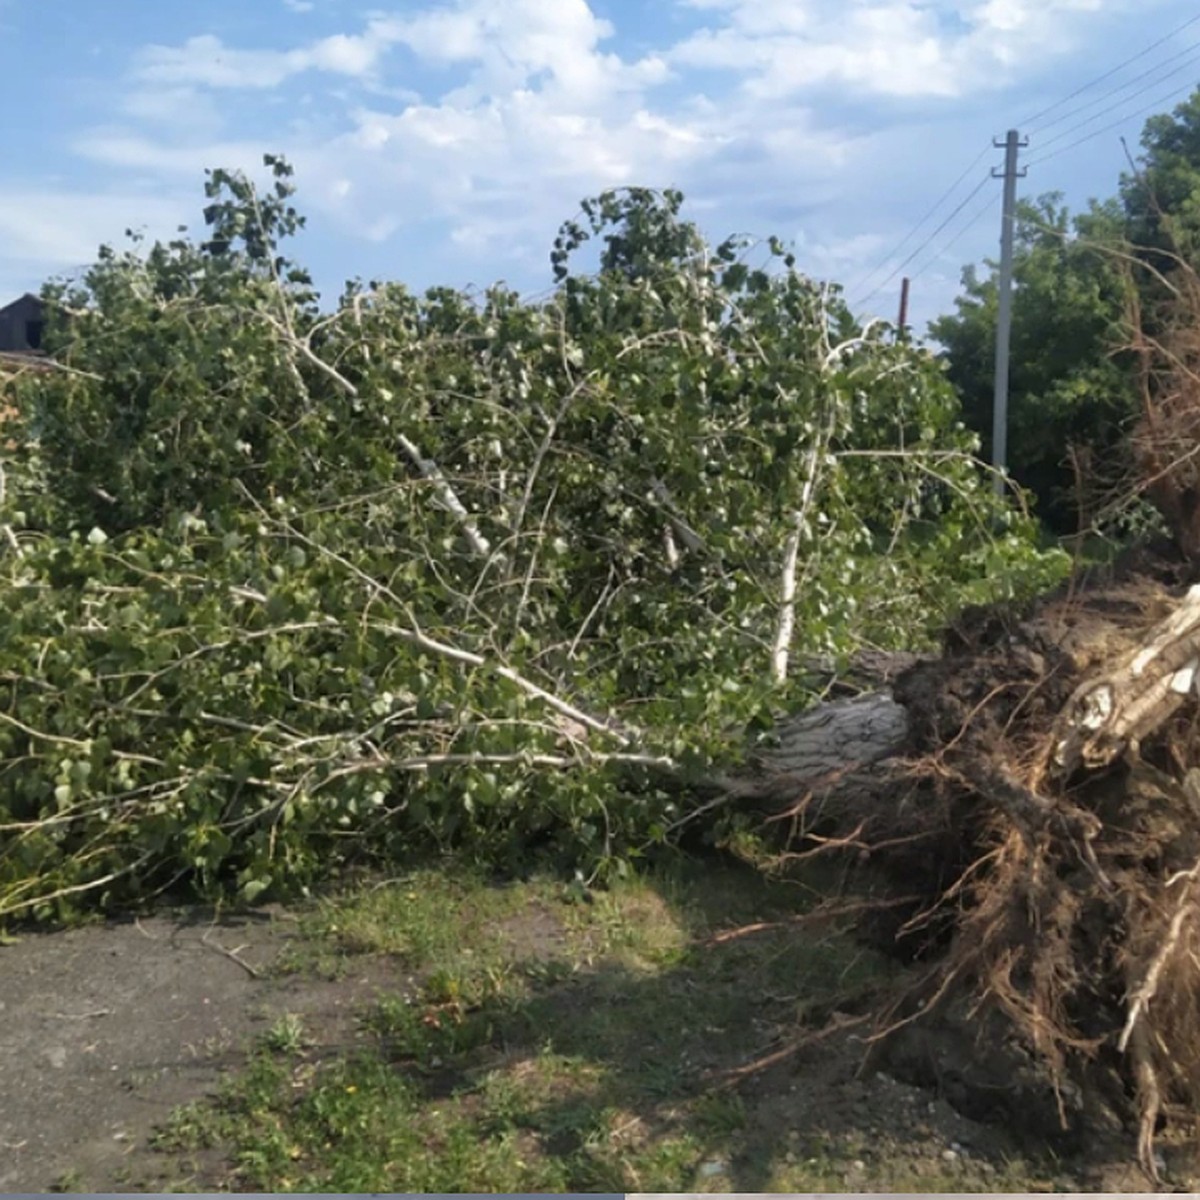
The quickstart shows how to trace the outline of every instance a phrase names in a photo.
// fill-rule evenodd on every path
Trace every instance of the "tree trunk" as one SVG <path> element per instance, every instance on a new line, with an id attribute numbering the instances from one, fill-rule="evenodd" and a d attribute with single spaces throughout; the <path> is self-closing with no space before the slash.
<path id="1" fill-rule="evenodd" d="M 861 789 L 877 764 L 901 752 L 908 738 L 909 724 L 907 709 L 896 701 L 888 689 L 824 703 L 781 724 L 776 735 L 778 744 L 760 752 L 754 759 L 755 775 L 740 782 L 739 795 L 757 800 L 784 799 L 815 790 Z"/>

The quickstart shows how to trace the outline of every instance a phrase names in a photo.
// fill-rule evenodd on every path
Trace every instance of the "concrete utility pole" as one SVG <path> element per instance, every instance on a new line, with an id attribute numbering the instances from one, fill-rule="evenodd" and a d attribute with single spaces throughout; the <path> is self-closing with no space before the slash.
<path id="1" fill-rule="evenodd" d="M 904 339 L 909 304 L 910 284 L 910 278 L 905 276 L 902 280 L 897 330 L 899 339 Z"/>
<path id="2" fill-rule="evenodd" d="M 994 140 L 993 146 L 1006 148 L 1005 165 L 1002 175 L 993 170 L 993 177 L 1002 177 L 1004 181 L 1001 241 L 1001 254 L 995 360 L 993 431 L 993 464 L 996 469 L 995 491 L 1002 495 L 1004 485 L 1000 473 L 1006 467 L 1007 447 L 1007 420 L 1010 346 L 1011 334 L 1012 268 L 1015 215 L 1016 179 L 1026 173 L 1017 171 L 1018 150 L 1029 142 L 1020 140 L 1018 130 L 1009 130 L 1003 143 Z"/>

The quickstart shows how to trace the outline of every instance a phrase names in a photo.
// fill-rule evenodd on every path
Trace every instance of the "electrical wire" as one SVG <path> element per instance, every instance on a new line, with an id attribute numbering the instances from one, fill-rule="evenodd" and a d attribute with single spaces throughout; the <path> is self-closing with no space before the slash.
<path id="1" fill-rule="evenodd" d="M 1185 71 L 1192 69 L 1192 65 L 1188 63 L 1171 71 L 1119 101 L 1099 111 L 1083 121 L 1071 126 L 1043 143 L 1040 148 L 1044 149 L 1085 128 L 1096 120 L 1120 108 L 1129 101 L 1153 89 L 1156 85 Z M 1194 77 L 1192 82 L 1187 85 L 1189 88 L 1195 86 Z M 1118 124 L 1129 118 L 1123 117 L 1118 122 Z"/>
<path id="2" fill-rule="evenodd" d="M 993 176 L 989 170 L 980 180 L 972 190 L 950 213 L 934 231 L 902 262 L 879 284 L 851 307 L 861 308 L 889 283 L 930 244 L 991 180 Z"/>
<path id="3" fill-rule="evenodd" d="M 1039 126 L 1037 122 L 1086 92 L 1109 79 L 1200 22 L 1198 13 L 1134 54 L 1027 118 L 1020 127 L 1044 132 L 1120 93 L 1149 76 L 1155 77 L 1150 83 L 1054 136 L 1045 144 L 1051 146 L 1104 116 L 1192 66 L 1192 56 L 1200 51 L 1200 43 L 1194 43 L 1119 85 Z M 869 284 L 909 243 L 955 192 L 978 164 L 994 147 L 989 143 L 895 246 L 849 289 L 851 293 Z M 863 307 L 930 245 L 979 192 L 992 176 L 990 172 L 974 188 L 912 252 L 853 307 Z M 1027 164 L 1033 166 L 1053 159 L 1151 109 L 1193 86 L 1190 82 L 1182 88 L 1176 88 L 1139 109 Z M 936 262 L 997 203 L 997 197 L 989 197 L 948 240 L 909 277 L 916 278 Z M 1161 68 L 1184 58 L 1184 64 L 1163 76 Z"/>
<path id="4" fill-rule="evenodd" d="M 1085 83 L 1057 101 L 1025 119 L 1021 124 L 1021 128 L 1031 127 L 1042 118 L 1102 82 L 1117 74 L 1126 67 L 1142 58 L 1195 24 L 1200 23 L 1200 14 L 1197 14 L 1135 54 L 1124 60 L 1095 78 Z"/>
<path id="5" fill-rule="evenodd" d="M 848 290 L 854 292 L 868 285 L 875 276 L 892 261 L 959 187 L 974 169 L 993 148 L 989 142 L 981 151 L 900 241 L 863 276 L 858 279 Z"/>
<path id="6" fill-rule="evenodd" d="M 1025 130 L 1028 136 L 1035 136 L 1055 126 L 1121 92 L 1125 91 L 1136 83 L 1150 76 L 1155 76 L 1162 68 L 1179 59 L 1192 56 L 1200 52 L 1200 42 L 1191 45 L 1133 77 L 1117 87 L 1104 92 L 1098 97 L 1070 110 L 1044 125 Z"/>
<path id="7" fill-rule="evenodd" d="M 910 280 L 915 280 L 947 254 L 957 242 L 981 220 L 989 212 L 1000 204 L 1001 197 L 998 193 L 986 197 L 984 203 L 976 208 L 968 219 L 945 244 L 938 248 L 930 258 L 910 273 Z"/>
<path id="8" fill-rule="evenodd" d="M 1195 86 L 1194 81 L 1175 88 L 1170 92 L 1160 96 L 1135 111 L 1126 114 L 1114 121 L 1079 138 L 1065 146 L 1030 161 L 1026 167 L 1033 167 L 1060 156 L 1081 145 L 1125 124 L 1132 119 L 1159 108 L 1170 100 L 1193 90 Z"/>

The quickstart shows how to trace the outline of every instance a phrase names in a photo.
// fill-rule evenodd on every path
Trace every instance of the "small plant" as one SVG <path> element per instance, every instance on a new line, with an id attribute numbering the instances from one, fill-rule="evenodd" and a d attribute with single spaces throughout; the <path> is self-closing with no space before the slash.
<path id="1" fill-rule="evenodd" d="M 53 1184 L 50 1190 L 57 1193 L 69 1193 L 85 1191 L 82 1173 L 77 1169 L 72 1168 L 62 1171 Z"/>
<path id="2" fill-rule="evenodd" d="M 286 1013 L 279 1016 L 272 1026 L 262 1037 L 262 1044 L 265 1049 L 275 1054 L 296 1054 L 309 1043 L 301 1017 L 293 1013 Z"/>

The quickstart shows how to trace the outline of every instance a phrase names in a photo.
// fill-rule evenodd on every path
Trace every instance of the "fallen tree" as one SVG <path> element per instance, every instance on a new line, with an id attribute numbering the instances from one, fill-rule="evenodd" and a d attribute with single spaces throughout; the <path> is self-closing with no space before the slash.
<path id="1" fill-rule="evenodd" d="M 1106 1073 L 1117 1110 L 1127 1081 L 1136 1115 L 1139 1158 L 1154 1174 L 1153 1139 L 1164 1113 L 1192 1120 L 1200 1102 L 1200 838 L 1200 586 L 1186 586 L 1182 566 L 1146 559 L 1063 590 L 1021 611 L 998 609 L 966 613 L 947 634 L 942 654 L 909 662 L 887 688 L 823 704 L 784 725 L 777 748 L 759 757 L 755 777 L 740 784 L 742 800 L 771 807 L 768 820 L 786 829 L 781 859 L 818 853 L 848 854 L 875 888 L 887 918 L 866 923 L 876 942 L 924 966 L 914 990 L 878 1009 L 871 1038 L 882 1042 L 917 1019 L 969 1005 L 981 1055 L 1014 1033 L 1036 1064 L 1026 1084 L 997 1074 L 1016 1071 L 1011 1055 L 976 1073 L 976 1088 L 998 1086 L 1040 1123 L 1047 1116 L 1045 1098 L 1064 1129 L 1095 1119 L 1096 1089 Z"/>
<path id="2" fill-rule="evenodd" d="M 1131 276 L 1139 261 L 1128 251 L 1133 345 L 1140 357 L 1144 414 L 1132 438 L 1140 478 L 1126 482 L 1126 496 L 1149 495 L 1173 534 L 1171 546 L 1129 553 L 1111 569 L 1090 571 L 1029 605 L 966 609 L 947 629 L 940 654 L 901 664 L 893 678 L 850 699 L 835 699 L 785 723 L 776 748 L 758 757 L 756 774 L 735 788 L 780 834 L 779 862 L 819 854 L 847 855 L 878 902 L 862 926 L 873 941 L 921 966 L 913 989 L 874 1008 L 867 1040 L 875 1051 L 910 1059 L 933 1019 L 975 1049 L 958 1056 L 959 1100 L 971 1107 L 1004 1096 L 1006 1117 L 1087 1135 L 1127 1123 L 1135 1133 L 1139 1163 L 1158 1179 L 1157 1135 L 1194 1128 L 1200 1108 L 1200 589 L 1196 459 L 1200 416 L 1200 276 L 1178 255 L 1170 281 L 1148 266 L 1163 299 L 1152 312 L 1144 312 Z"/>
<path id="3" fill-rule="evenodd" d="M 890 886 L 869 899 L 871 936 L 922 966 L 921 984 L 880 1011 L 876 1038 L 943 1004 L 983 1002 L 1024 1043 L 1064 1122 L 1080 1066 L 1107 1059 L 1136 1086 L 1144 1161 L 1160 1111 L 1191 1102 L 1192 1060 L 1175 1052 L 1193 1021 L 1187 985 L 1197 941 L 1190 906 L 1200 852 L 1188 806 L 1198 601 L 1171 572 L 1149 567 L 1059 592 L 1027 609 L 967 607 L 934 657 L 861 654 L 863 645 L 915 645 L 962 605 L 1036 593 L 1061 577 L 1063 554 L 1038 550 L 1029 520 L 996 498 L 960 428 L 942 369 L 922 350 L 856 325 L 834 292 L 801 275 L 778 245 L 774 272 L 751 269 L 736 241 L 711 249 L 678 214 L 679 196 L 634 192 L 592 200 L 555 243 L 562 287 L 543 305 L 496 287 L 480 300 L 437 288 L 419 300 L 395 285 L 349 286 L 335 313 L 320 315 L 305 273 L 274 254 L 273 238 L 295 228 L 285 165 L 276 161 L 273 197 L 224 172 L 209 180 L 211 242 L 101 258 L 78 291 L 52 369 L 13 389 L 37 436 L 25 476 L 54 486 L 6 486 L 0 520 L 0 919 L 68 919 L 82 909 L 142 903 L 169 888 L 250 901 L 313 883 L 356 853 L 469 852 L 500 866 L 526 865 L 536 848 L 596 879 L 717 810 L 753 808 L 783 837 L 782 857 L 842 853 Z M 605 238 L 599 275 L 571 274 L 570 258 L 590 237 Z M 822 705 L 824 656 L 853 663 Z M 778 712 L 800 710 L 766 749 L 753 742 Z"/>
<path id="4" fill-rule="evenodd" d="M 632 189 L 587 200 L 554 242 L 555 293 L 529 302 L 500 285 L 479 294 L 355 282 L 323 313 L 307 273 L 278 249 L 299 226 L 287 163 L 268 157 L 266 187 L 219 169 L 206 182 L 208 240 L 103 252 L 81 279 L 48 287 L 47 369 L 3 383 L 20 416 L 0 498 L 0 920 L 70 919 L 84 909 L 142 902 L 166 888 L 252 900 L 312 884 L 345 860 L 454 851 L 523 870 L 533 857 L 596 880 L 623 870 L 692 814 L 694 784 L 737 773 L 748 740 L 814 696 L 804 659 L 876 645 L 918 645 L 960 604 L 1035 591 L 1063 575 L 1066 555 L 1039 547 L 1029 514 L 998 499 L 975 458 L 942 368 L 926 350 L 856 322 L 835 289 L 803 275 L 781 244 L 709 243 L 680 215 L 681 195 Z M 599 271 L 580 269 L 586 242 L 600 243 Z"/>

